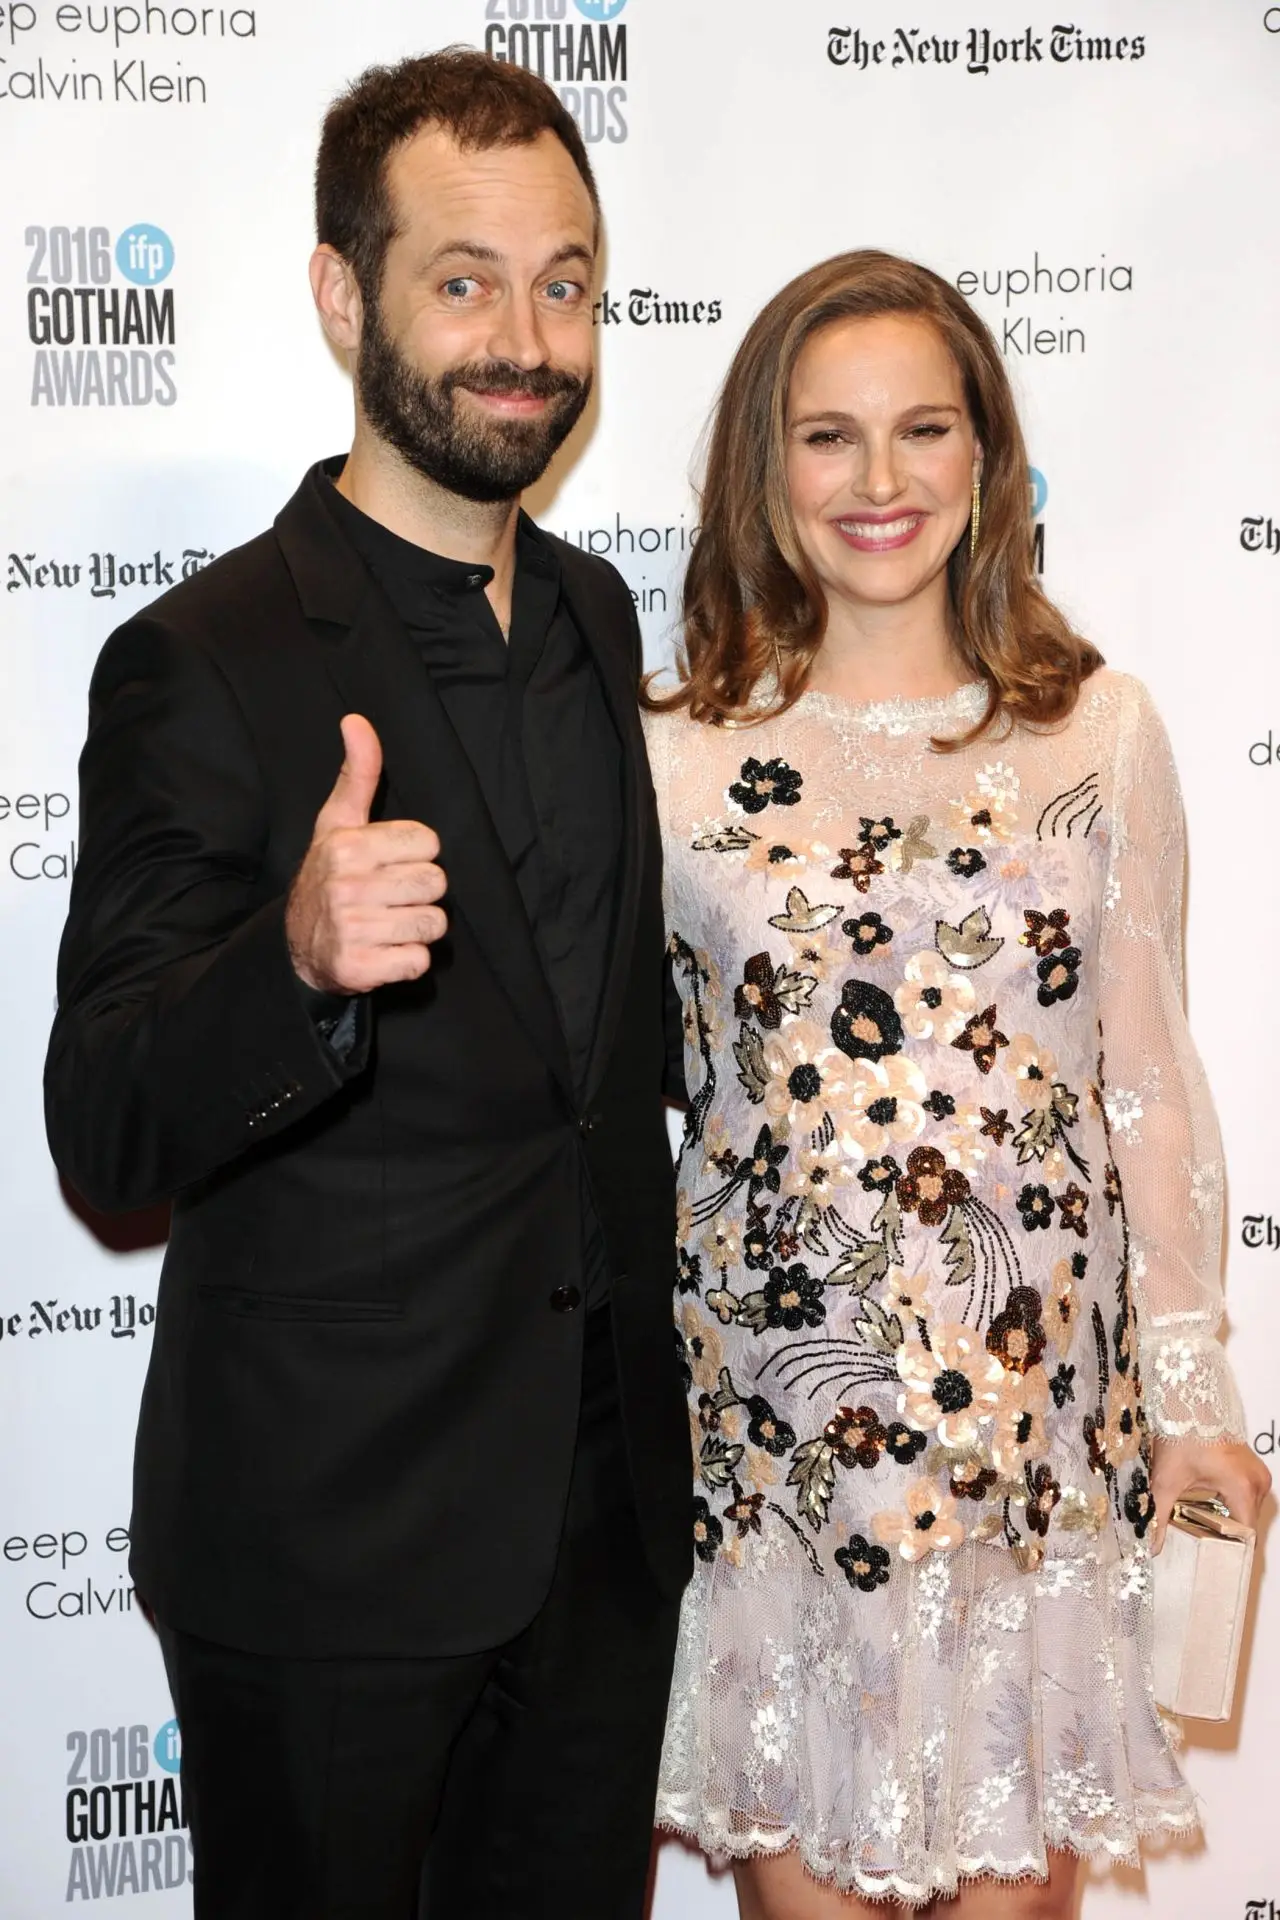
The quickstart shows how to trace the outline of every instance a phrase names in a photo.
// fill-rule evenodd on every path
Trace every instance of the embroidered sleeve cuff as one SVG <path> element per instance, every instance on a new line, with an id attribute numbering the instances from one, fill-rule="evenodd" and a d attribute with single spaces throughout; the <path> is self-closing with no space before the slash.
<path id="1" fill-rule="evenodd" d="M 1152 1433 L 1166 1437 L 1210 1442 L 1243 1440 L 1245 1436 L 1243 1411 L 1236 1383 L 1223 1347 L 1215 1337 L 1198 1329 L 1191 1331 L 1152 1326 L 1139 1341 L 1139 1355 L 1147 1417 Z"/>

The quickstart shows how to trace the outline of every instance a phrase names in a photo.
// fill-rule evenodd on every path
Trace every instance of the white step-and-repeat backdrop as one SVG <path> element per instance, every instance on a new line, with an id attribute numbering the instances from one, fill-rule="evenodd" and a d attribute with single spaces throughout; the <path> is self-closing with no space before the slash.
<path id="1" fill-rule="evenodd" d="M 252 6 L 6 0 L 0 7 L 0 661 L 0 926 L 3 944 L 3 1258 L 0 1275 L 0 1905 L 7 1920 L 48 1920 L 83 1901 L 174 1920 L 191 1910 L 178 1746 L 160 1663 L 126 1576 L 130 1451 L 159 1269 L 156 1222 L 91 1223 L 61 1191 L 43 1145 L 40 1088 L 56 947 L 76 852 L 76 768 L 91 664 L 108 630 L 151 597 L 267 523 L 309 462 L 346 444 L 350 389 L 322 342 L 307 292 L 310 168 L 324 104 L 365 65 L 459 41 L 535 67 L 557 85 L 589 137 L 609 217 L 608 260 L 599 293 L 600 402 L 535 508 L 547 527 L 616 562 L 635 590 L 652 662 L 666 654 L 696 512 L 689 479 L 711 397 L 750 315 L 784 279 L 832 252 L 869 243 L 915 255 L 954 280 L 992 324 L 1024 404 L 1047 585 L 1115 664 L 1145 676 L 1167 716 L 1185 777 L 1193 858 L 1189 935 L 1193 1024 L 1220 1098 L 1230 1164 L 1229 1301 L 1251 1435 L 1272 1454 L 1280 1411 L 1280 1010 L 1279 963 L 1280 607 L 1280 7 L 1263 0 L 366 0 L 259 0 Z M 1207 1811 L 1208 1850 L 1089 1887 L 1087 1920 L 1278 1920 L 1280 1905 L 1275 1799 L 1280 1584 L 1258 1610 L 1247 1696 L 1237 1722 L 1187 1756 Z M 693 1855 L 667 1847 L 658 1868 L 655 1920 L 728 1920 L 733 1893 Z"/>

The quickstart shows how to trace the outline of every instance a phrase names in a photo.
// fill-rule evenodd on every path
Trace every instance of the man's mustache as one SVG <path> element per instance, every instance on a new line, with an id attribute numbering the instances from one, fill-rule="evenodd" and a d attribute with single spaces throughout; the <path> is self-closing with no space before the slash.
<path id="1" fill-rule="evenodd" d="M 567 371 L 545 366 L 527 369 L 506 362 L 490 360 L 470 363 L 451 369 L 442 378 L 441 384 L 450 393 L 461 387 L 474 392 L 504 397 L 517 396 L 547 400 L 576 395 L 583 389 L 584 379 Z"/>

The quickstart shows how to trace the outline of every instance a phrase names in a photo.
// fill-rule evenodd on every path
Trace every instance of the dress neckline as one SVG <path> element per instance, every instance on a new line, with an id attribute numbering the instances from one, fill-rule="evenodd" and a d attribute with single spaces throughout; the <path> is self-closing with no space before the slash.
<path id="1" fill-rule="evenodd" d="M 900 736 L 916 733 L 934 735 L 975 724 L 987 710 L 988 688 L 984 681 L 972 681 L 945 695 L 919 698 L 893 698 L 876 701 L 856 701 L 813 689 L 803 692 L 792 709 L 825 715 L 845 726 L 864 732 Z"/>

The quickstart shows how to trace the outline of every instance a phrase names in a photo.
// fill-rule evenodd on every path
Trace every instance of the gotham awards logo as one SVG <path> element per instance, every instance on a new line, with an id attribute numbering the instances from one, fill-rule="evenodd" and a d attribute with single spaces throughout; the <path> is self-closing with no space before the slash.
<path id="1" fill-rule="evenodd" d="M 175 260 L 174 244 L 162 227 L 140 221 L 122 229 L 114 240 L 106 226 L 30 225 L 24 231 L 27 258 L 26 332 L 34 351 L 30 395 L 32 406 L 172 406 L 175 401 L 176 325 L 174 289 L 168 284 Z"/>
<path id="2" fill-rule="evenodd" d="M 192 1879 L 192 1857 L 181 1769 L 181 1737 L 177 1722 L 171 1718 L 152 1733 L 148 1723 L 74 1730 L 68 1733 L 64 1831 L 70 1847 L 64 1902 L 76 1904 L 186 1888 Z"/>
<path id="3" fill-rule="evenodd" d="M 526 68 L 551 84 L 588 143 L 622 143 L 628 138 L 628 24 L 619 20 L 629 0 L 484 0 L 485 50 L 492 58 Z"/>

